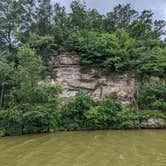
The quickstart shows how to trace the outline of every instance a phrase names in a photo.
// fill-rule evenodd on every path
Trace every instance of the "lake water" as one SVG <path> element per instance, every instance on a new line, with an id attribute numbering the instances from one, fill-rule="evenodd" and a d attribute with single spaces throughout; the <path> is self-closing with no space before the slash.
<path id="1" fill-rule="evenodd" d="M 166 166 L 166 130 L 142 130 L 118 131 L 111 130 L 109 131 L 101 131 L 63 132 L 59 132 L 52 134 L 30 135 L 15 137 L 8 137 L 0 138 L 0 166 Z"/>

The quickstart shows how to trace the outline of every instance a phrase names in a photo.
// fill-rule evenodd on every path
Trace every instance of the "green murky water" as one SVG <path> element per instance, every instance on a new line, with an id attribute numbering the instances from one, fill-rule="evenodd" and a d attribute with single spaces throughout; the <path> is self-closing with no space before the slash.
<path id="1" fill-rule="evenodd" d="M 166 130 L 143 130 L 139 131 L 100 131 L 78 132 L 60 132 L 53 134 L 34 135 L 15 137 L 10 137 L 0 138 L 0 166 L 166 166 Z"/>

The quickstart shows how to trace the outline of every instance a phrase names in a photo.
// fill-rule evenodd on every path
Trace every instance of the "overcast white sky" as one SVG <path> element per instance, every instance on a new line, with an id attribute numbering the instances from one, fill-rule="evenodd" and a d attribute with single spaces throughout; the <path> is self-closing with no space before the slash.
<path id="1" fill-rule="evenodd" d="M 121 4 L 131 3 L 132 7 L 134 7 L 136 10 L 141 11 L 145 9 L 151 9 L 155 14 L 155 18 L 160 19 L 165 19 L 166 21 L 166 0 L 85 0 L 88 7 L 89 8 L 95 8 L 100 12 L 104 14 L 105 13 L 112 10 L 112 8 L 120 3 Z M 57 2 L 61 4 L 66 7 L 67 11 L 69 11 L 69 7 L 72 0 L 51 0 L 55 3 Z"/>

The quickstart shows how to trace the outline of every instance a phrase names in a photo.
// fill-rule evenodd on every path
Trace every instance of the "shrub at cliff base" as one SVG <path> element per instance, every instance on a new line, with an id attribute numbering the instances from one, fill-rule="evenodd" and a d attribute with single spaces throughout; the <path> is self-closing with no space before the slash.
<path id="1" fill-rule="evenodd" d="M 66 101 L 62 107 L 61 114 L 61 124 L 64 129 L 69 130 L 75 130 L 82 129 L 86 127 L 85 122 L 86 124 L 86 120 L 85 113 L 93 106 L 93 102 L 92 99 L 88 96 L 82 91 L 79 91 L 75 96 L 67 101 Z"/>
<path id="2" fill-rule="evenodd" d="M 166 111 L 166 82 L 164 81 L 151 81 L 148 83 L 146 83 L 141 86 L 139 90 L 139 92 L 137 98 L 138 103 L 140 108 L 143 109 L 160 110 Z"/>
<path id="3" fill-rule="evenodd" d="M 43 133 L 53 131 L 58 127 L 58 117 L 59 117 L 57 112 L 48 108 L 49 107 L 41 106 L 32 106 L 33 109 L 25 112 L 18 111 L 12 110 L 1 110 L 0 113 L 0 133 L 2 136 L 15 135 L 27 134 L 34 133 Z"/>
<path id="4" fill-rule="evenodd" d="M 22 122 L 23 124 L 22 117 L 22 113 L 20 111 L 16 110 L 0 110 L 0 127 L 1 135 L 4 136 L 19 135 L 23 134 L 22 131 Z"/>
<path id="5" fill-rule="evenodd" d="M 117 117 L 118 122 L 114 127 L 118 129 L 132 129 L 139 128 L 139 118 L 137 113 L 136 112 L 135 108 L 134 108 L 130 106 L 126 107 L 128 106 L 125 107 L 124 106 L 120 112 L 118 112 Z"/>
<path id="6" fill-rule="evenodd" d="M 23 132 L 24 134 L 35 133 L 39 133 L 50 132 L 50 130 L 54 130 L 57 126 L 58 125 L 57 118 L 57 114 L 54 110 L 50 110 L 49 108 L 41 106 L 36 106 L 38 107 L 34 107 L 34 110 L 25 112 L 23 115 Z"/>
<path id="7" fill-rule="evenodd" d="M 120 112 L 122 108 L 121 109 L 121 105 L 117 102 L 117 98 L 116 94 L 112 94 L 114 95 L 107 96 L 101 101 L 99 103 L 96 107 L 91 107 L 85 114 L 85 115 L 87 119 L 87 127 L 91 128 L 102 129 L 110 128 L 115 127 L 118 122 L 117 116 L 118 112 Z"/>
<path id="8" fill-rule="evenodd" d="M 0 135 L 2 136 L 17 135 L 35 133 L 44 133 L 53 131 L 61 129 L 66 130 L 72 130 L 95 129 L 132 129 L 139 128 L 141 122 L 148 120 L 150 118 L 159 118 L 166 119 L 166 112 L 161 110 L 156 111 L 148 110 L 140 110 L 138 113 L 133 106 L 121 106 L 118 101 L 118 97 L 116 93 L 113 93 L 105 97 L 99 102 L 93 102 L 92 98 L 87 95 L 84 91 L 79 91 L 74 97 L 70 98 L 60 105 L 58 97 L 54 96 L 50 97 L 45 94 L 45 96 L 35 96 L 35 93 L 33 98 L 32 103 L 26 103 L 17 105 L 12 109 L 0 110 Z M 38 91 L 38 93 L 34 92 L 38 95 L 40 91 Z M 44 94 L 44 92 L 41 93 Z"/>

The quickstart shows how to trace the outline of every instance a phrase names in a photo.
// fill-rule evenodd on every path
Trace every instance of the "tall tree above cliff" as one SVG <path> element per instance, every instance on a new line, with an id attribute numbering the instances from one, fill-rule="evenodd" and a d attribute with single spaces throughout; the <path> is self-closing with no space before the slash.
<path id="1" fill-rule="evenodd" d="M 84 3 L 82 3 L 78 0 L 74 0 L 71 4 L 70 6 L 72 11 L 70 14 L 71 22 L 72 25 L 74 29 L 82 28 L 86 28 L 87 26 L 86 22 L 87 20 L 87 14 L 85 1 Z"/>
<path id="2" fill-rule="evenodd" d="M 37 31 L 39 35 L 44 35 L 49 34 L 51 25 L 51 19 L 52 11 L 51 0 L 38 0 L 37 12 L 36 15 L 37 27 Z"/>
<path id="3" fill-rule="evenodd" d="M 132 22 L 137 18 L 138 14 L 139 13 L 135 10 L 131 8 L 130 4 L 123 5 L 119 4 L 120 5 L 116 6 L 112 12 L 108 12 L 106 17 L 104 21 L 105 21 L 105 27 L 107 31 L 112 30 L 110 31 L 114 30 L 118 29 L 116 28 L 122 29 L 120 28 L 127 29 Z"/>
<path id="4" fill-rule="evenodd" d="M 161 36 L 166 34 L 165 25 L 166 27 L 166 21 L 164 20 L 155 20 L 154 23 L 154 33 L 156 38 L 160 38 Z"/>
<path id="5" fill-rule="evenodd" d="M 18 1 L 14 0 L 1 0 L 0 3 L 0 47 L 2 47 L 11 50 L 18 44 L 18 41 L 16 36 L 19 30 L 19 26 L 21 18 L 20 16 L 21 10 L 20 3 Z"/>

